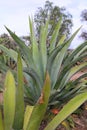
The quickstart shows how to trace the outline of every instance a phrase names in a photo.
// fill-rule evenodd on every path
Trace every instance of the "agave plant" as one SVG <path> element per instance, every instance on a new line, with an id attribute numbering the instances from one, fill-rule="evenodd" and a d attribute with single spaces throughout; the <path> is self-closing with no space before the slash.
<path id="1" fill-rule="evenodd" d="M 47 107 L 49 100 L 51 87 L 51 83 L 50 78 L 48 72 L 46 75 L 44 84 L 42 88 L 41 94 L 37 102 L 34 106 L 28 106 L 30 105 L 25 106 L 24 103 L 24 92 L 23 79 L 22 64 L 20 56 L 18 56 L 17 69 L 17 80 L 18 84 L 16 86 L 15 82 L 16 83 L 13 75 L 11 71 L 8 71 L 6 75 L 4 87 L 3 100 L 3 108 L 0 107 L 0 130 L 21 130 L 19 129 L 28 130 L 39 130 L 40 125 L 42 120 L 43 120 L 45 112 L 46 112 Z M 85 92 L 76 96 L 66 104 L 63 108 L 59 113 L 59 114 L 55 116 L 51 122 L 46 126 L 44 130 L 55 130 L 58 125 L 65 119 L 74 111 L 84 102 L 87 100 L 87 91 Z M 5 116 L 2 116 L 2 108 L 3 110 L 3 115 Z M 25 108 L 25 112 L 24 110 Z"/>
<path id="2" fill-rule="evenodd" d="M 50 81 L 49 76 L 47 73 L 44 85 L 41 92 L 41 95 L 44 95 L 40 97 L 35 105 L 36 106 L 29 106 L 29 105 L 25 108 L 24 101 L 24 92 L 23 79 L 23 75 L 22 64 L 20 55 L 18 55 L 17 66 L 17 81 L 15 81 L 14 77 L 11 71 L 9 69 L 6 75 L 4 86 L 3 98 L 3 102 L 4 103 L 0 104 L 0 130 L 13 130 L 11 129 L 17 130 L 21 129 L 28 130 L 34 130 L 34 129 L 38 130 L 41 122 L 45 113 L 49 99 L 50 93 Z M 2 118 L 2 111 L 3 109 L 3 114 L 4 116 Z M 42 97 L 44 96 L 44 98 Z M 2 108 L 1 106 L 2 104 Z M 24 108 L 25 110 L 24 112 Z M 38 114 L 38 118 L 37 116 Z M 34 126 L 33 124 L 34 122 Z"/>
<path id="3" fill-rule="evenodd" d="M 66 36 L 65 35 L 63 36 L 62 37 L 58 43 L 57 43 L 56 39 L 57 40 L 58 33 L 60 29 L 62 19 L 61 17 L 50 39 L 50 44 L 48 49 L 46 44 L 48 33 L 49 20 L 47 21 L 45 25 L 41 27 L 41 29 L 39 42 L 38 44 L 34 31 L 33 19 L 32 21 L 29 17 L 30 34 L 31 44 L 32 45 L 28 46 L 15 34 L 9 29 L 6 26 L 7 31 L 9 32 L 11 36 L 15 41 L 19 47 L 19 48 L 21 52 L 22 60 L 23 64 L 23 68 L 25 80 L 26 81 L 24 89 L 25 89 L 25 101 L 32 105 L 34 105 L 37 101 L 39 99 L 44 82 L 46 74 L 46 72 L 48 72 L 50 77 L 51 83 L 51 92 L 48 106 L 50 107 L 48 108 L 55 107 L 61 107 L 67 102 L 75 96 L 80 93 L 84 92 L 87 86 L 86 87 L 85 82 L 81 82 L 81 78 L 82 79 L 87 76 L 87 75 L 86 71 L 84 74 L 74 81 L 72 81 L 70 80 L 72 76 L 83 69 L 87 67 L 87 62 L 82 62 L 80 65 L 76 66 L 77 61 L 79 61 L 87 57 L 87 53 L 83 53 L 87 50 L 87 42 L 85 42 L 79 46 L 69 54 L 68 53 L 68 49 L 71 43 L 76 35 L 80 29 L 80 28 L 69 38 L 71 39 L 66 40 Z M 17 61 L 17 52 L 10 50 L 2 46 L 0 46 L 1 51 L 2 50 L 11 57 L 15 60 Z M 14 55 L 11 54 L 13 53 Z"/>

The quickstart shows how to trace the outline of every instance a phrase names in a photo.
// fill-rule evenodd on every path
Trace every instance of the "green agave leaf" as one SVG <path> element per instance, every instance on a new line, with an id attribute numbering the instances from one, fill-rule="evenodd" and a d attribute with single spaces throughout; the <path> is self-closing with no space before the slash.
<path id="1" fill-rule="evenodd" d="M 62 17 L 61 17 L 58 22 L 51 37 L 50 44 L 50 52 L 52 52 L 52 51 L 55 47 L 56 46 L 56 42 L 58 35 L 61 25 Z"/>
<path id="2" fill-rule="evenodd" d="M 58 89 L 63 89 L 63 88 L 72 76 L 78 72 L 82 69 L 87 67 L 87 63 L 86 62 L 81 64 L 78 66 L 74 66 L 76 67 L 70 68 L 72 69 L 68 71 L 65 75 L 61 81 L 60 85 L 59 85 Z"/>
<path id="3" fill-rule="evenodd" d="M 41 58 L 41 56 L 40 51 L 38 46 L 39 46 L 36 39 L 34 31 L 33 19 L 32 22 L 30 18 L 29 17 L 30 30 L 30 34 L 32 49 L 32 55 L 34 63 L 36 66 L 36 72 L 40 75 L 38 76 L 42 79 L 40 80 L 44 79 L 44 76 L 42 70 L 42 66 L 41 61 L 42 63 Z"/>
<path id="4" fill-rule="evenodd" d="M 14 123 L 13 127 L 16 129 L 18 129 L 18 130 L 23 128 L 23 124 L 24 114 L 24 90 L 23 86 L 24 88 L 23 83 L 24 85 L 23 80 L 23 76 L 22 63 L 20 55 L 18 55 L 17 68 L 18 83 L 16 93 L 16 103 L 15 116 Z"/>
<path id="5" fill-rule="evenodd" d="M 34 29 L 33 22 L 33 18 L 32 21 L 29 15 L 29 24 L 30 34 L 31 42 L 33 41 L 33 30 L 34 32 L 33 27 Z M 32 44 L 33 43 L 31 43 L 31 44 Z"/>
<path id="6" fill-rule="evenodd" d="M 80 29 L 80 27 L 72 36 L 65 44 L 65 45 L 60 52 L 55 58 L 54 62 L 52 66 L 51 77 L 51 82 L 52 80 L 51 84 L 52 82 L 52 87 L 53 89 L 55 85 L 57 80 L 58 74 L 60 70 L 61 66 L 63 60 L 67 50 L 70 45 L 71 42 L 74 38 Z M 54 75 L 54 76 L 53 77 L 53 75 Z"/>
<path id="7" fill-rule="evenodd" d="M 87 57 L 87 56 L 86 52 L 85 54 L 83 54 L 80 56 L 79 56 L 70 62 L 68 61 L 67 65 L 66 66 L 62 66 L 64 67 L 63 72 L 64 70 L 64 73 L 68 71 L 72 66 L 73 68 L 73 64 L 74 66 L 76 62 L 77 64 L 77 61 L 79 61 Z"/>
<path id="8" fill-rule="evenodd" d="M 65 38 L 66 40 L 66 35 L 63 35 L 59 41 L 57 45 L 58 46 L 64 43 Z"/>
<path id="9" fill-rule="evenodd" d="M 76 58 L 70 62 L 71 61 L 66 61 L 68 62 L 66 66 L 63 65 L 62 67 L 62 71 L 61 71 L 56 83 L 55 88 L 57 89 L 58 88 L 58 84 L 60 84 L 62 79 L 63 79 L 64 75 L 75 65 L 76 62 L 77 64 L 77 61 L 82 60 L 82 59 L 87 57 L 87 54 L 84 54 Z M 67 57 L 67 59 L 68 59 L 68 58 Z"/>
<path id="10" fill-rule="evenodd" d="M 32 90 L 34 88 L 33 92 L 35 89 L 37 91 L 37 97 L 41 95 L 40 94 L 42 89 L 43 82 L 35 71 L 34 69 L 24 68 L 24 72 L 26 72 L 29 76 L 30 74 L 30 76 L 33 80 L 34 81 L 35 81 L 37 87 L 35 88 L 35 86 L 32 86 Z"/>
<path id="11" fill-rule="evenodd" d="M 34 106 L 29 106 L 29 104 L 26 108 L 24 118 L 24 123 L 23 130 L 26 130 L 28 123 L 29 120 L 33 110 Z"/>
<path id="12" fill-rule="evenodd" d="M 71 89 L 69 88 L 71 91 L 70 91 L 68 93 L 66 92 L 64 93 L 64 96 L 61 97 L 61 99 L 63 101 L 66 100 L 66 101 L 69 101 L 69 99 L 71 99 L 79 94 L 85 92 L 86 89 L 87 89 L 87 86 L 86 85 L 84 85 L 84 83 L 80 83 L 80 85 L 78 84 L 76 87 L 74 86 L 74 88 L 73 87 Z M 71 89 L 72 89 L 72 90 Z"/>
<path id="13" fill-rule="evenodd" d="M 65 43 L 55 48 L 50 54 L 48 58 L 47 65 L 47 69 L 50 75 L 51 71 L 52 65 L 55 59 L 55 58 L 61 50 L 65 45 Z"/>
<path id="14" fill-rule="evenodd" d="M 2 115 L 1 109 L 0 111 L 0 130 L 4 130 L 3 122 Z"/>
<path id="15" fill-rule="evenodd" d="M 70 69 L 75 65 L 76 62 L 83 59 L 82 59 L 87 57 L 87 54 L 85 53 L 82 54 L 83 54 L 77 57 L 74 56 L 74 54 L 76 55 L 76 53 L 74 53 L 74 52 L 77 52 L 78 55 L 78 50 L 79 48 L 76 49 L 75 51 L 73 51 L 73 53 L 71 54 L 71 56 L 72 58 L 71 58 L 72 60 L 71 61 L 69 60 L 70 57 L 67 58 L 64 64 L 63 63 L 62 70 L 58 78 L 57 83 L 56 83 L 56 87 L 55 88 L 57 89 L 60 84 L 62 79 L 64 79 L 64 75 L 66 74 L 66 77 L 68 76 L 68 73 L 67 72 L 69 72 Z M 80 50 L 83 45 L 80 45 Z M 86 45 L 86 43 L 85 44 L 83 43 L 85 45 L 84 48 L 85 48 Z M 66 81 L 66 78 L 65 78 L 65 81 Z M 68 61 L 66 62 L 66 61 Z M 77 68 L 79 68 L 77 67 Z M 72 54 L 73 54 L 73 55 Z M 75 57 L 75 58 L 74 57 Z M 67 73 L 67 74 L 66 73 Z"/>
<path id="16" fill-rule="evenodd" d="M 12 129 L 13 121 L 14 121 L 15 109 L 15 92 L 16 90 L 14 78 L 11 72 L 9 70 L 6 75 L 5 83 L 4 87 L 5 85 L 4 96 L 3 94 L 4 100 L 4 104 L 3 102 L 4 106 L 4 122 L 5 130 L 9 130 Z"/>
<path id="17" fill-rule="evenodd" d="M 47 57 L 47 50 L 46 43 L 48 31 L 48 28 L 49 20 L 47 21 L 45 26 L 42 26 L 40 36 L 40 52 L 42 61 L 42 65 L 43 67 L 42 71 L 44 74 L 44 78 L 46 73 Z"/>
<path id="18" fill-rule="evenodd" d="M 83 48 L 87 49 L 85 47 L 87 46 L 87 42 L 85 42 L 83 43 L 76 48 L 69 56 L 68 59 L 67 58 L 64 64 L 65 67 L 69 61 L 70 63 L 77 54 L 78 56 L 78 52 L 80 54 L 82 52 Z"/>
<path id="19" fill-rule="evenodd" d="M 87 73 L 83 73 L 81 76 L 71 83 L 74 85 L 80 81 L 82 79 L 87 77 Z"/>
<path id="20" fill-rule="evenodd" d="M 25 96 L 24 101 L 30 105 L 35 105 L 40 95 L 40 93 L 38 93 L 37 85 L 34 83 L 34 85 L 25 86 L 25 94 L 24 92 Z"/>
<path id="21" fill-rule="evenodd" d="M 74 59 L 85 53 L 86 50 L 87 52 L 87 45 L 85 43 L 85 47 L 82 48 L 81 51 L 80 51 L 75 55 Z"/>
<path id="22" fill-rule="evenodd" d="M 74 85 L 72 85 L 72 83 L 66 85 L 64 89 L 65 90 L 60 92 L 63 93 L 59 96 L 57 96 L 57 100 L 59 98 L 63 101 L 65 101 L 67 98 L 67 102 L 68 101 L 74 97 L 75 96 L 83 92 L 86 87 L 86 85 L 85 87 L 83 81 L 82 83 Z M 84 87 L 83 88 L 83 86 L 84 86 Z M 63 95 L 63 96 L 62 97 L 62 95 Z"/>
<path id="23" fill-rule="evenodd" d="M 78 66 L 73 67 L 70 71 L 69 75 L 69 79 L 70 78 L 79 71 L 84 68 L 87 68 L 87 63 L 85 62 L 83 63 L 82 63 Z"/>
<path id="24" fill-rule="evenodd" d="M 80 94 L 69 101 L 62 109 L 58 114 L 58 116 L 57 114 L 54 118 L 47 126 L 44 130 L 55 130 L 58 125 L 63 121 L 71 114 L 81 105 L 87 100 L 87 92 L 83 92 L 85 93 Z"/>
<path id="25" fill-rule="evenodd" d="M 25 102 L 26 102 L 30 105 L 34 105 L 36 103 L 39 96 L 37 96 L 37 94 L 36 89 L 38 92 L 38 84 L 36 88 L 36 83 L 34 79 L 31 79 L 30 75 L 25 73 L 24 72 L 24 76 L 27 81 L 27 84 L 24 85 L 24 98 Z M 32 81 L 34 83 L 29 83 Z M 39 93 L 39 95 L 40 95 L 40 94 Z"/>
<path id="26" fill-rule="evenodd" d="M 50 79 L 48 74 L 47 73 L 46 78 L 42 92 L 40 97 L 32 112 L 28 125 L 26 130 L 38 130 L 41 122 L 43 118 L 46 111 L 46 109 L 47 107 L 50 94 Z"/>
<path id="27" fill-rule="evenodd" d="M 35 105 L 36 101 L 35 103 L 35 100 L 31 99 L 33 98 L 28 96 L 24 98 L 24 101 L 30 105 Z"/>
<path id="28" fill-rule="evenodd" d="M 20 48 L 23 54 L 23 56 L 26 62 L 29 66 L 34 67 L 34 63 L 33 63 L 31 49 L 30 48 L 26 46 L 24 42 L 15 34 L 9 29 L 6 27 L 5 27 L 11 36 Z"/>

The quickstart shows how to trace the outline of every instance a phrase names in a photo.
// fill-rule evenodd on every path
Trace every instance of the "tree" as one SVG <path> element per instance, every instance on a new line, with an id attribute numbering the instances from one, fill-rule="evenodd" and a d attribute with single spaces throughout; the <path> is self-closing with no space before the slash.
<path id="1" fill-rule="evenodd" d="M 81 20 L 83 21 L 87 21 L 87 9 L 84 9 L 81 13 Z"/>
<path id="2" fill-rule="evenodd" d="M 0 35 L 0 45 L 3 45 L 9 49 L 17 50 L 18 47 L 16 43 L 9 35 L 4 33 L 5 34 Z M 13 69 L 16 67 L 16 63 L 13 59 L 6 55 L 6 53 L 4 51 L 0 50 L 0 61 L 8 66 Z M 10 52 L 9 51 L 9 53 L 10 53 Z"/>
<path id="3" fill-rule="evenodd" d="M 40 32 L 41 25 L 44 25 L 45 24 L 48 17 L 49 16 L 50 16 L 49 29 L 49 35 L 50 37 L 55 27 L 61 16 L 62 14 L 62 24 L 60 30 L 59 37 L 61 37 L 61 35 L 66 34 L 67 39 L 69 36 L 70 36 L 72 27 L 73 26 L 72 21 L 72 15 L 66 11 L 67 10 L 63 7 L 61 8 L 57 6 L 54 6 L 52 2 L 48 1 L 46 1 L 44 7 L 42 8 L 43 7 L 39 7 L 35 15 L 34 16 L 34 20 L 36 24 L 36 28 L 37 36 L 39 36 Z"/>
<path id="4" fill-rule="evenodd" d="M 17 47 L 17 45 L 12 38 L 7 35 L 9 34 L 5 34 L 5 33 L 1 35 L 0 36 L 0 44 L 4 45 L 5 47 L 10 48 L 15 50 Z"/>
<path id="5" fill-rule="evenodd" d="M 87 24 L 87 9 L 84 9 L 81 13 L 81 20 L 82 22 L 86 22 Z M 80 36 L 83 40 L 87 40 L 87 31 L 85 30 L 83 30 Z"/>

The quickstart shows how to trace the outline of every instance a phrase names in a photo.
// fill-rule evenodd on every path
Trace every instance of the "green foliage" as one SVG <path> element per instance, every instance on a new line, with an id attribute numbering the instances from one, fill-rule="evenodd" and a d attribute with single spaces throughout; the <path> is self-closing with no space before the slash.
<path id="1" fill-rule="evenodd" d="M 74 111 L 81 105 L 81 103 L 86 101 L 87 95 L 87 91 L 82 94 L 80 94 L 69 101 L 62 109 L 59 113 L 59 114 L 55 116 L 55 117 L 48 125 L 44 130 L 51 130 L 49 129 L 54 130 L 55 130 L 58 125 L 65 119 Z"/>
<path id="2" fill-rule="evenodd" d="M 31 46 L 26 46 L 24 42 L 15 34 L 9 29 L 6 26 L 6 28 L 19 47 L 20 49 L 21 57 L 23 58 L 18 58 L 18 82 L 16 78 L 16 80 L 18 83 L 16 89 L 18 89 L 16 92 L 16 103 L 15 111 L 16 111 L 14 118 L 15 118 L 13 127 L 17 129 L 23 128 L 26 130 L 32 129 L 33 130 L 37 129 L 38 130 L 41 122 L 45 115 L 46 110 L 48 113 L 50 109 L 55 108 L 60 109 L 60 111 L 58 115 L 51 121 L 45 129 L 50 130 L 50 128 L 54 130 L 57 126 L 79 107 L 86 99 L 87 101 L 87 95 L 86 97 L 87 92 L 85 92 L 87 88 L 86 82 L 82 82 L 83 78 L 87 77 L 87 73 L 86 72 L 73 82 L 70 78 L 78 72 L 87 67 L 87 62 L 82 62 L 80 65 L 76 66 L 77 61 L 79 61 L 85 58 L 87 58 L 87 54 L 83 52 L 85 52 L 87 48 L 87 42 L 85 42 L 79 46 L 69 54 L 68 51 L 69 46 L 80 29 L 80 27 L 66 42 L 65 39 L 66 35 L 63 35 L 61 39 L 58 42 L 58 44 L 56 44 L 56 40 L 59 34 L 60 30 L 61 22 L 61 17 L 55 28 L 52 35 L 50 41 L 50 45 L 48 49 L 46 46 L 46 42 L 48 34 L 49 20 L 46 23 L 46 24 L 41 27 L 41 30 L 39 44 L 38 44 L 34 31 L 33 22 L 34 21 L 29 18 L 30 32 Z M 0 49 L 4 51 L 8 56 L 14 58 L 15 61 L 17 61 L 18 52 L 14 51 L 11 50 L 11 54 L 9 53 L 9 49 L 5 48 L 7 47 L 0 46 Z M 23 96 L 24 96 L 25 102 L 32 106 L 26 108 L 25 117 L 24 117 L 24 107 Z M 26 81 L 24 84 L 24 90 L 23 89 L 22 91 L 23 85 L 23 75 Z M 22 67 L 20 62 L 22 62 L 19 60 L 22 60 L 23 66 L 23 74 L 22 72 Z M 50 78 L 47 79 L 49 80 L 45 80 L 47 75 L 48 72 Z M 26 117 L 26 113 L 30 114 L 29 115 L 29 118 Z M 19 96 L 20 94 L 20 99 L 18 99 L 18 94 Z M 21 102 L 20 106 L 18 106 L 19 102 Z M 23 119 L 25 124 L 23 126 Z M 50 85 L 50 89 L 49 91 L 49 87 Z M 82 98 L 82 100 L 78 99 Z M 21 109 L 21 105 L 22 107 L 23 109 Z M 18 121 L 16 120 L 19 119 Z"/>
<path id="3" fill-rule="evenodd" d="M 52 107 L 61 107 L 68 101 L 78 94 L 83 92 L 86 88 L 87 87 L 85 84 L 85 83 L 80 82 L 82 78 L 86 77 L 87 74 L 86 73 L 79 77 L 77 80 L 73 81 L 70 80 L 72 76 L 83 69 L 87 67 L 87 63 L 85 62 L 84 64 L 82 61 L 81 65 L 76 66 L 77 61 L 79 61 L 87 57 L 87 55 L 83 53 L 86 51 L 87 42 L 85 42 L 79 46 L 69 54 L 68 51 L 69 46 L 80 29 L 80 28 L 66 41 L 64 41 L 64 40 L 66 36 L 64 34 L 63 36 L 60 40 L 56 46 L 56 40 L 59 34 L 60 30 L 59 31 L 60 28 L 62 19 L 60 18 L 59 23 L 58 21 L 57 25 L 54 30 L 51 38 L 50 41 L 51 42 L 49 47 L 47 50 L 46 43 L 48 31 L 49 19 L 46 23 L 46 24 L 41 27 L 40 41 L 38 45 L 38 43 L 36 37 L 35 37 L 33 21 L 29 17 L 30 33 L 31 44 L 30 46 L 26 46 L 25 44 L 19 37 L 6 27 L 6 28 L 12 37 L 18 45 L 20 49 L 22 57 L 24 76 L 26 81 L 24 89 L 25 93 L 25 101 L 31 105 L 37 104 L 36 103 L 37 101 L 40 96 L 44 82 L 46 73 L 48 71 L 51 81 L 51 93 L 49 101 L 49 109 Z M 7 49 L 3 49 L 3 51 L 5 50 Z M 7 51 L 7 55 L 9 55 L 8 53 Z M 1 49 L 3 48 L 1 47 L 0 47 Z"/>
<path id="4" fill-rule="evenodd" d="M 30 129 L 34 130 L 38 130 L 42 120 L 44 117 L 44 115 L 46 111 L 49 99 L 50 93 L 50 79 L 48 74 L 47 73 L 44 85 L 42 90 L 41 95 L 39 99 L 34 107 L 31 115 L 30 120 L 29 122 L 26 130 L 32 130 Z"/>
<path id="5" fill-rule="evenodd" d="M 6 75 L 5 83 L 6 89 L 5 87 L 4 98 L 3 107 L 4 111 L 4 115 L 3 119 L 2 116 L 1 107 L 0 110 L 0 130 L 12 130 L 10 129 L 17 130 L 21 129 L 19 128 L 26 130 L 39 130 L 40 125 L 42 120 L 44 119 L 44 115 L 47 109 L 49 99 L 50 95 L 50 89 L 51 85 L 50 78 L 48 73 L 47 72 L 46 77 L 43 88 L 42 89 L 41 95 L 37 101 L 38 102 L 34 105 L 36 106 L 26 106 L 25 113 L 26 114 L 20 112 L 19 114 L 19 108 L 18 110 L 17 108 L 15 112 L 15 108 L 19 107 L 20 108 L 24 101 L 22 97 L 23 97 L 23 93 L 21 93 L 22 96 L 18 98 L 22 99 L 20 103 L 21 104 L 17 104 L 17 100 L 15 100 L 16 87 L 15 84 L 14 78 L 11 72 L 9 70 Z M 49 122 L 47 126 L 46 126 L 44 130 L 55 130 L 57 126 L 71 114 L 83 103 L 87 100 L 87 92 L 85 92 L 76 96 L 72 99 L 60 110 L 59 114 L 54 117 L 51 122 Z M 21 65 L 20 58 L 18 58 L 18 64 L 21 68 Z M 18 72 L 18 74 L 19 76 L 21 72 L 22 74 L 22 70 L 20 69 Z M 14 120 L 16 112 L 18 113 L 16 120 Z M 19 78 L 19 84 L 21 83 L 21 79 L 23 78 Z M 24 120 L 24 122 L 23 122 L 18 121 L 20 120 L 20 117 L 22 121 Z M 15 128 L 13 129 L 13 125 L 14 124 L 15 124 Z M 21 126 L 23 127 L 19 127 L 19 124 Z M 17 121 L 20 122 L 20 123 L 17 123 Z M 21 77 L 20 75 L 19 77 Z M 15 105 L 16 103 L 16 107 Z"/>
<path id="6" fill-rule="evenodd" d="M 4 98 L 3 105 L 4 113 L 4 117 L 2 120 L 2 114 L 0 109 L 0 126 L 1 130 L 6 130 L 14 128 L 14 130 L 18 130 L 24 128 L 24 130 L 28 130 L 30 129 L 34 130 L 36 129 L 38 130 L 41 122 L 43 118 L 46 111 L 49 99 L 50 93 L 50 79 L 48 73 L 47 73 L 44 85 L 42 89 L 41 95 L 37 101 L 36 105 L 34 107 L 28 106 L 26 110 L 27 110 L 28 114 L 27 116 L 25 111 L 25 118 L 24 115 L 24 99 L 23 82 L 23 74 L 21 60 L 19 55 L 18 58 L 18 84 L 16 89 L 14 78 L 11 72 L 9 71 L 7 72 L 5 82 Z M 26 117 L 29 115 L 27 122 L 27 125 L 26 122 Z M 4 120 L 4 125 L 3 123 Z M 22 123 L 24 122 L 25 124 Z M 34 122 L 34 126 L 33 124 Z"/>
<path id="7" fill-rule="evenodd" d="M 17 64 L 17 77 L 16 82 L 17 86 L 15 85 L 15 81 L 13 75 L 10 71 L 7 72 L 5 81 L 4 96 L 3 107 L 2 105 L 4 112 L 4 117 L 2 117 L 1 106 L 0 109 L 0 130 L 8 130 L 12 129 L 17 130 L 21 129 L 28 130 L 39 130 L 40 125 L 42 120 L 44 119 L 45 113 L 48 109 L 49 104 L 49 100 L 51 100 L 50 104 L 53 100 L 54 105 L 53 103 L 52 105 L 55 107 L 55 100 L 56 101 L 58 101 L 58 99 L 54 99 L 54 101 L 53 98 L 58 98 L 61 99 L 65 100 L 65 99 L 71 95 L 72 95 L 72 99 L 70 100 L 69 99 L 66 101 L 69 101 L 68 103 L 64 105 L 63 106 L 60 111 L 48 124 L 44 130 L 55 130 L 58 125 L 63 121 L 71 114 L 82 104 L 87 100 L 87 90 L 85 89 L 86 85 L 84 83 L 80 83 L 79 86 L 75 86 L 75 83 L 67 84 L 66 89 L 63 85 L 64 88 L 60 87 L 60 89 L 65 89 L 64 91 L 59 91 L 53 88 L 51 88 L 51 77 L 50 77 L 48 72 L 47 71 L 44 77 L 45 79 L 43 85 L 40 89 L 41 89 L 39 98 L 37 100 L 34 106 L 24 105 L 24 92 L 23 75 L 22 64 L 22 60 L 19 54 L 18 53 Z M 68 76 L 74 73 L 83 67 L 86 66 L 86 63 L 84 63 L 77 67 L 76 66 L 72 68 L 73 70 L 69 72 L 71 72 Z M 74 58 L 77 58 L 76 54 L 77 50 L 74 50 L 70 55 L 69 60 L 72 56 L 74 52 L 75 56 Z M 39 83 L 38 78 L 39 76 L 34 77 L 36 73 L 37 75 L 39 75 L 35 72 L 32 77 L 38 81 Z M 85 42 L 81 47 L 81 45 L 77 48 L 81 48 L 83 46 L 84 46 Z M 74 32 L 74 34 L 70 40 L 70 42 L 73 38 L 75 34 Z M 58 50 L 61 50 L 63 47 L 59 47 Z M 64 47 L 67 46 L 67 45 L 69 42 L 66 44 L 64 44 Z M 74 84 L 75 88 L 74 89 L 72 88 L 73 84 Z M 67 65 L 67 63 L 65 61 L 63 64 Z M 79 53 L 80 55 L 82 52 L 82 50 L 80 54 L 80 50 Z M 63 70 L 70 69 L 68 68 L 67 68 Z M 36 88 L 37 90 L 38 92 L 38 88 Z M 78 94 L 77 96 L 74 94 Z M 31 74 L 31 72 L 28 73 Z M 66 77 L 64 74 L 65 77 L 64 80 Z M 58 102 L 56 103 L 57 105 L 58 103 Z M 61 102 L 60 106 L 62 104 Z M 83 88 L 81 87 L 84 87 L 84 89 Z M 84 90 L 85 90 L 85 92 L 83 91 Z M 55 54 L 54 52 L 53 54 Z M 72 92 L 73 90 L 73 94 Z M 83 93 L 81 93 L 82 91 Z M 58 94 L 59 92 L 59 96 Z M 25 112 L 24 110 L 25 108 Z M 60 97 L 61 95 L 61 98 Z M 65 104 L 65 101 L 64 102 Z"/>
<path id="8" fill-rule="evenodd" d="M 27 105 L 26 108 L 24 116 L 24 121 L 23 130 L 27 130 L 26 129 L 31 116 L 34 106 L 31 106 Z"/>
<path id="9" fill-rule="evenodd" d="M 17 72 L 18 70 L 17 75 L 17 84 L 16 99 L 16 107 L 15 112 L 14 125 L 13 124 L 14 129 L 17 129 L 18 130 L 23 128 L 23 124 L 24 114 L 24 89 L 23 80 L 23 76 L 22 65 L 20 56 L 18 54 L 18 58 L 17 62 L 18 60 L 17 67 Z"/>
<path id="10" fill-rule="evenodd" d="M 5 86 L 4 91 L 4 95 L 3 99 L 4 97 L 4 102 L 3 107 L 4 105 L 3 109 L 4 107 L 4 122 L 5 130 L 10 130 L 12 127 L 14 119 L 15 111 L 15 95 L 16 91 L 15 82 L 12 74 L 9 70 L 6 76 L 5 83 L 4 87 Z"/>

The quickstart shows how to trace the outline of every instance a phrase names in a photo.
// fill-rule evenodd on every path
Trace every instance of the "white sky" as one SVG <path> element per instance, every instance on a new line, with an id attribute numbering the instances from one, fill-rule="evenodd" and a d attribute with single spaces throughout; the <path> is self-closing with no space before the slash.
<path id="1" fill-rule="evenodd" d="M 43 7 L 45 3 L 45 0 L 1 0 L 0 3 L 0 34 L 7 33 L 7 32 L 4 26 L 5 25 L 13 31 L 18 35 L 20 36 L 24 35 L 28 35 L 29 34 L 28 17 L 29 16 L 33 15 L 37 10 L 38 7 Z M 69 13 L 72 14 L 73 18 L 73 22 L 74 24 L 72 33 L 84 23 L 81 23 L 80 20 L 80 15 L 82 10 L 87 9 L 87 0 L 49 0 L 55 4 L 53 5 L 56 5 L 60 7 L 64 6 Z M 73 47 L 75 48 L 81 41 L 81 40 L 79 41 L 77 36 L 72 44 Z M 84 27 L 86 28 L 85 24 L 84 26 L 83 24 L 83 29 Z M 80 34 L 79 32 L 78 36 Z"/>

